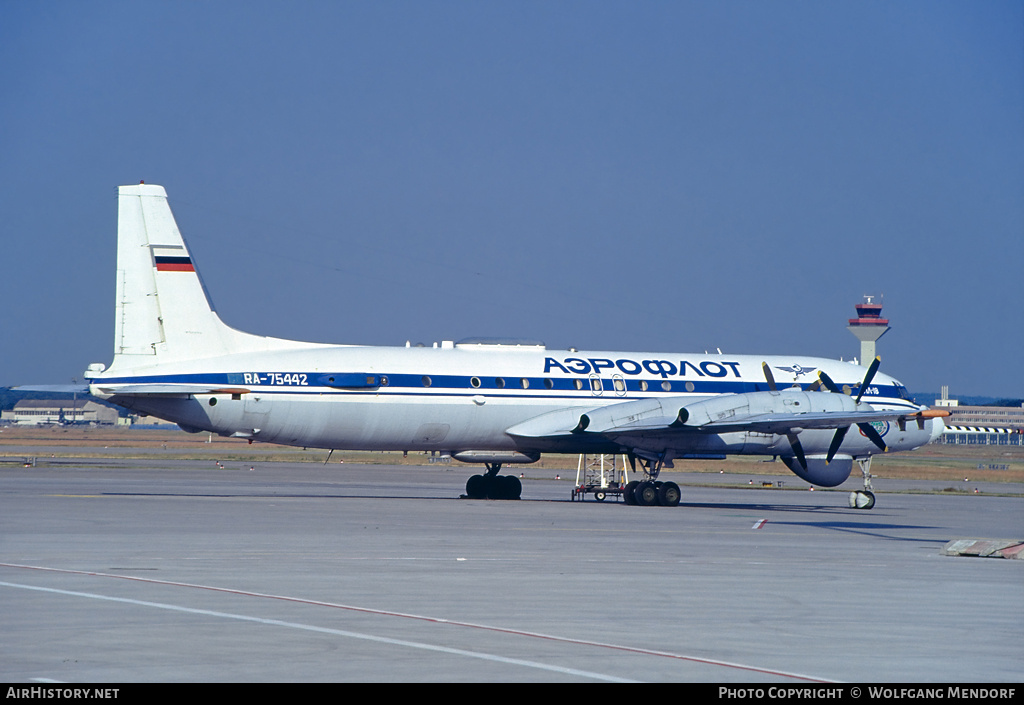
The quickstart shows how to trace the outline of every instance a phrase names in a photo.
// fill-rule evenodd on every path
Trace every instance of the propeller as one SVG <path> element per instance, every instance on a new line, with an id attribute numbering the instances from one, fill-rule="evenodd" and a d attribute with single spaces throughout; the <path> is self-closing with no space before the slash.
<path id="1" fill-rule="evenodd" d="M 877 371 L 880 364 L 880 357 L 875 357 L 867 371 L 856 396 L 855 403 L 859 405 L 862 397 Z M 870 423 L 863 422 L 857 424 L 862 433 L 880 449 L 884 452 L 888 449 L 883 439 Z M 826 457 L 826 464 L 831 462 L 841 445 L 850 426 L 837 428 Z M 843 393 L 824 371 L 819 371 L 819 378 L 822 384 L 832 393 Z"/>
<path id="2" fill-rule="evenodd" d="M 808 467 L 804 451 L 800 442 L 797 434 L 793 432 L 787 432 L 787 437 L 795 456 L 803 469 L 806 471 Z M 777 391 L 777 387 L 769 366 L 766 362 L 762 362 L 762 368 L 770 391 Z"/>
<path id="3" fill-rule="evenodd" d="M 797 433 L 789 432 L 787 436 L 793 451 L 802 468 L 806 471 L 808 467 L 804 451 L 800 442 Z"/>
<path id="4" fill-rule="evenodd" d="M 880 364 L 880 357 L 876 356 L 869 367 L 864 379 L 861 384 L 858 394 L 855 401 L 859 404 L 863 395 L 876 373 Z"/>

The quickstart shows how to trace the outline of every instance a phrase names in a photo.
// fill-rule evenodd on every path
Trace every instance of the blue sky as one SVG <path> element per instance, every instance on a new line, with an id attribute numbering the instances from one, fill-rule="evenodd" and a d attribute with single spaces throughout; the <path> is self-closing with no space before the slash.
<path id="1" fill-rule="evenodd" d="M 112 359 L 117 185 L 144 181 L 163 185 L 219 313 L 227 323 L 250 332 L 317 341 L 393 345 L 477 336 L 521 336 L 580 349 L 856 356 L 860 348 L 845 326 L 863 294 L 881 294 L 893 329 L 878 343 L 884 369 L 914 390 L 1024 398 L 1024 3 L 1003 1 L 765 2 L 528 2 L 23 2 L 0 0 L 0 245 L 4 262 L 0 306 L 0 385 L 71 382 L 88 363 Z"/>

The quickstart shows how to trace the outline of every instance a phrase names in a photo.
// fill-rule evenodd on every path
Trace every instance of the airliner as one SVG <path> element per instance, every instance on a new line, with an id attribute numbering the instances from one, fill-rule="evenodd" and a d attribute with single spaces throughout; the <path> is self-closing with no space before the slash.
<path id="1" fill-rule="evenodd" d="M 144 183 L 119 187 L 114 357 L 110 366 L 93 362 L 85 375 L 91 394 L 126 408 L 177 423 L 184 430 L 272 443 L 331 450 L 432 451 L 485 468 L 467 480 L 465 497 L 477 499 L 520 499 L 523 485 L 514 474 L 499 475 L 502 465 L 536 462 L 543 454 L 625 454 L 637 475 L 620 493 L 628 505 L 675 506 L 681 501 L 678 484 L 658 480 L 661 471 L 686 458 L 721 458 L 731 454 L 779 457 L 794 474 L 814 485 L 834 487 L 847 480 L 856 460 L 864 476 L 864 488 L 851 495 L 851 507 L 873 507 L 869 467 L 873 454 L 919 448 L 942 433 L 944 412 L 915 404 L 900 381 L 879 372 L 877 358 L 867 369 L 855 363 L 813 357 L 558 350 L 531 341 L 474 339 L 423 346 L 384 347 L 301 342 L 244 333 L 220 321 L 173 216 L 164 187 Z"/>

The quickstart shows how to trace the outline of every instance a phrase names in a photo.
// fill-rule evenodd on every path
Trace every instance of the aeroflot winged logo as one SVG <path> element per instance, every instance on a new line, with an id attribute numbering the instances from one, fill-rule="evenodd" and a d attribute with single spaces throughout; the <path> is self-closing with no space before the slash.
<path id="1" fill-rule="evenodd" d="M 699 377 L 710 377 L 721 378 L 729 376 L 740 378 L 739 362 L 729 362 L 703 361 L 696 364 L 686 360 L 676 362 L 662 359 L 658 360 L 647 359 L 638 361 L 626 358 L 615 360 L 600 358 L 564 358 L 561 363 L 549 356 L 545 361 L 544 373 L 549 374 L 554 368 L 566 374 L 601 374 L 601 370 L 617 370 L 627 375 L 639 375 L 645 373 L 662 377 L 677 376 L 685 377 L 689 374 Z"/>
<path id="2" fill-rule="evenodd" d="M 818 368 L 814 367 L 805 367 L 795 364 L 789 367 L 776 367 L 777 370 L 793 373 L 797 378 L 805 374 L 812 372 Z"/>

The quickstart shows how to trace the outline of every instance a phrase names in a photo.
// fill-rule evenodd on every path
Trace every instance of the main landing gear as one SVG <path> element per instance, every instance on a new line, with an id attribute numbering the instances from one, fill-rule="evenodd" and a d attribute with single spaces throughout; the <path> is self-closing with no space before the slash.
<path id="1" fill-rule="evenodd" d="M 867 456 L 869 457 L 856 459 L 862 473 L 864 482 L 864 489 L 855 491 L 850 494 L 849 502 L 851 508 L 869 510 L 873 508 L 875 504 L 875 496 L 872 491 L 870 470 L 871 456 Z"/>
<path id="2" fill-rule="evenodd" d="M 466 497 L 470 499 L 516 500 L 521 499 L 522 485 L 519 479 L 513 475 L 498 475 L 502 463 L 484 463 L 487 470 L 486 474 L 480 475 L 473 475 L 466 483 Z"/>
<path id="3" fill-rule="evenodd" d="M 664 463 L 663 459 L 654 460 L 641 458 L 640 463 L 646 479 L 627 483 L 622 492 L 623 499 L 627 505 L 675 507 L 681 502 L 681 492 L 679 486 L 673 482 L 660 482 L 657 478 Z M 630 461 L 636 470 L 634 456 L 630 456 Z"/>

